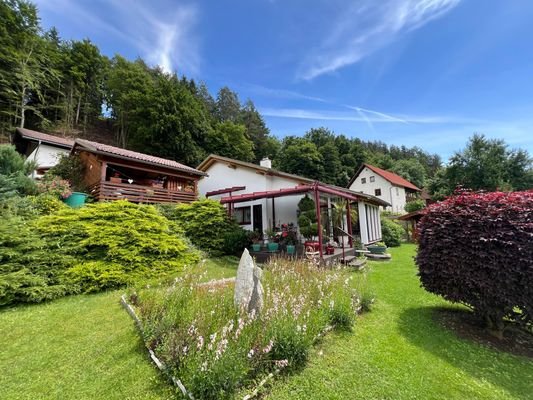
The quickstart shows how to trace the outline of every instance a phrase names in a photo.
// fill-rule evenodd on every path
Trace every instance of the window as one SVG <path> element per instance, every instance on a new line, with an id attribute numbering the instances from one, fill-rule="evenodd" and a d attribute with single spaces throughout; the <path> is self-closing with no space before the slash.
<path id="1" fill-rule="evenodd" d="M 400 188 L 396 187 L 396 196 L 399 196 L 399 189 Z"/>
<path id="2" fill-rule="evenodd" d="M 361 182 L 362 184 L 366 184 L 366 178 L 361 178 Z"/>
<path id="3" fill-rule="evenodd" d="M 245 207 L 238 207 L 234 209 L 234 213 L 233 216 L 237 223 L 241 225 L 244 225 L 251 224 L 251 208 L 252 207 L 249 206 Z"/>
<path id="4" fill-rule="evenodd" d="M 379 189 L 375 189 L 375 196 L 381 196 L 381 189 L 377 188 Z"/>
<path id="5" fill-rule="evenodd" d="M 375 176 L 370 176 L 370 182 L 375 182 Z"/>

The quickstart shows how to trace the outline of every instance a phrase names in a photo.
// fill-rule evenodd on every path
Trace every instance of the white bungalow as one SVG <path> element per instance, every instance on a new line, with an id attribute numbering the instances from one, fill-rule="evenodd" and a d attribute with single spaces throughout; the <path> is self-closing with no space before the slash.
<path id="1" fill-rule="evenodd" d="M 37 169 L 33 172 L 32 177 L 37 179 L 43 176 L 45 172 L 57 164 L 61 155 L 69 155 L 75 141 L 73 140 L 23 128 L 17 128 L 13 141 L 18 152 L 25 156 L 29 160 L 37 162 Z"/>
<path id="2" fill-rule="evenodd" d="M 374 196 L 353 191 L 273 169 L 269 159 L 263 159 L 259 165 L 210 154 L 196 169 L 208 174 L 200 180 L 198 186 L 200 195 L 211 198 L 219 199 L 223 204 L 227 204 L 229 210 L 237 221 L 243 228 L 261 232 L 291 223 L 297 226 L 299 201 L 306 195 L 312 198 L 317 206 L 316 214 L 319 227 L 318 243 L 324 243 L 321 226 L 326 226 L 330 235 L 346 235 L 351 245 L 353 236 L 358 236 L 362 244 L 367 245 L 381 240 L 381 234 L 379 206 L 389 206 L 387 202 Z M 355 206 L 358 212 L 358 232 L 351 232 L 350 212 L 344 212 L 343 233 L 335 232 L 332 221 L 332 210 L 335 200 L 344 200 L 348 211 Z M 321 257 L 323 249 L 320 245 Z"/>

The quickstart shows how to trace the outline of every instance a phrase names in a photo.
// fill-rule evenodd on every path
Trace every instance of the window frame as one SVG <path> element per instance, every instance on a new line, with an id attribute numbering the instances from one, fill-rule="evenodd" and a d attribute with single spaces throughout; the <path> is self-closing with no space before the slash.
<path id="1" fill-rule="evenodd" d="M 375 182 L 375 176 L 370 176 L 369 181 L 371 183 Z"/>
<path id="2" fill-rule="evenodd" d="M 241 225 L 251 225 L 252 223 L 252 210 L 251 206 L 241 206 L 243 207 L 238 207 L 234 208 L 233 213 L 233 217 L 238 224 Z M 248 219 L 245 218 L 248 217 Z"/>
<path id="3" fill-rule="evenodd" d="M 376 188 L 374 191 L 374 195 L 377 197 L 382 196 L 382 193 L 381 188 Z"/>
<path id="4" fill-rule="evenodd" d="M 364 177 L 362 178 L 361 179 L 361 184 L 366 184 L 366 178 Z"/>

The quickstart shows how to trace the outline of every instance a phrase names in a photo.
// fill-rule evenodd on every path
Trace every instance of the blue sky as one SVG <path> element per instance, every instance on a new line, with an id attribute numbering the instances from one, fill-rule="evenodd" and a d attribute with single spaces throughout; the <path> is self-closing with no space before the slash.
<path id="1" fill-rule="evenodd" d="M 526 0 L 246 0 L 207 0 L 203 1 L 159 0 L 36 0 L 44 28 L 56 26 L 64 39 L 90 38 L 108 56 L 118 53 L 132 59 L 139 56 L 151 63 L 205 82 L 213 93 L 226 85 L 238 92 L 242 101 L 251 98 L 264 116 L 273 134 L 280 137 L 291 134 L 300 135 L 312 127 L 326 126 L 336 132 L 366 140 L 380 140 L 388 144 L 417 146 L 447 158 L 453 151 L 463 148 L 469 136 L 476 132 L 503 139 L 512 147 L 521 147 L 533 154 L 533 23 L 533 2 Z"/>

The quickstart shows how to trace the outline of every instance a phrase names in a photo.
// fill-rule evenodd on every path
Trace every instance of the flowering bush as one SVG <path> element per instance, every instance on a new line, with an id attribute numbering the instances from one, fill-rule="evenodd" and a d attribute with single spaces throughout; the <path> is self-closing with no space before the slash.
<path id="1" fill-rule="evenodd" d="M 70 183 L 68 180 L 64 180 L 57 176 L 46 176 L 43 180 L 38 183 L 38 191 L 41 193 L 45 193 L 59 198 L 64 199 L 68 198 L 72 193 Z"/>
<path id="2" fill-rule="evenodd" d="M 137 307 L 143 326 L 143 334 L 148 347 L 155 351 L 164 364 L 169 375 L 179 377 L 195 398 L 209 399 L 228 398 L 239 388 L 250 386 L 259 375 L 276 370 L 289 371 L 303 366 L 307 359 L 309 350 L 316 339 L 329 326 L 346 330 L 351 329 L 360 306 L 360 299 L 352 284 L 351 279 L 345 272 L 320 269 L 305 262 L 291 262 L 284 260 L 276 260 L 267 265 L 264 275 L 264 305 L 260 314 L 242 312 L 236 309 L 233 302 L 233 286 L 218 287 L 200 284 L 201 276 L 196 272 L 177 280 L 170 288 L 142 289 L 130 296 L 130 300 Z"/>

